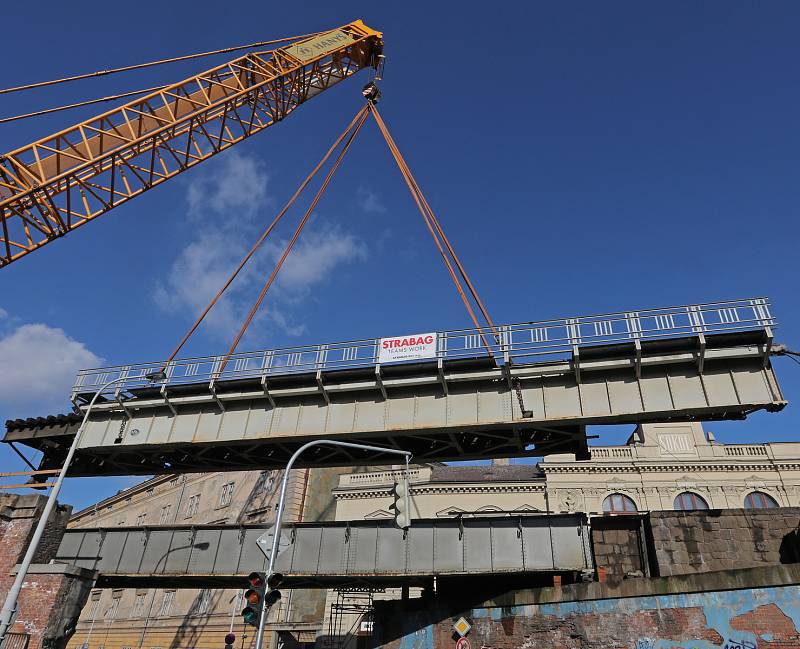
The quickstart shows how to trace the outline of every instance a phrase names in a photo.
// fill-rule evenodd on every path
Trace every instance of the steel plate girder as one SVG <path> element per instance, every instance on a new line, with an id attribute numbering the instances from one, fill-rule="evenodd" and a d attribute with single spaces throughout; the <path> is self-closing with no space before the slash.
<path id="1" fill-rule="evenodd" d="M 216 384 L 193 384 L 133 392 L 122 403 L 112 400 L 96 405 L 70 468 L 70 475 L 137 475 L 282 467 L 297 448 L 311 439 L 332 438 L 411 451 L 418 462 L 498 457 L 542 456 L 552 453 L 575 453 L 579 458 L 587 456 L 586 426 L 624 423 L 740 419 L 757 410 L 778 411 L 786 405 L 769 361 L 769 344 L 745 344 L 718 339 L 713 349 L 699 347 L 699 339 L 668 341 L 669 348 L 641 355 L 634 345 L 578 350 L 571 360 L 498 366 L 484 362 L 438 366 L 434 363 L 395 368 L 381 379 L 380 368 L 295 376 L 264 384 L 256 379 Z M 325 466 L 392 463 L 389 455 L 319 447 L 301 456 L 297 466 Z M 40 469 L 60 468 L 74 433 L 67 431 L 42 443 L 33 427 L 29 433 L 16 429 L 6 438 L 44 451 Z"/>
<path id="2" fill-rule="evenodd" d="M 460 519 L 415 519 L 406 534 L 387 520 L 290 525 L 284 532 L 289 546 L 278 556 L 276 569 L 284 575 L 287 586 L 323 586 L 354 581 L 391 583 L 432 577 L 505 573 L 578 571 L 592 568 L 587 520 L 583 514 L 503 516 Z M 263 527 L 196 526 L 186 527 L 75 529 L 65 532 L 55 560 L 99 572 L 98 586 L 111 587 L 136 584 L 157 584 L 162 587 L 194 587 L 197 578 L 210 577 L 222 583 L 236 584 L 252 571 L 265 568 L 266 559 L 256 546 L 256 540 L 263 532 Z"/>
<path id="3" fill-rule="evenodd" d="M 638 373 L 610 362 L 605 370 L 566 371 L 550 367 L 548 374 L 517 368 L 523 404 L 531 416 L 524 418 L 517 394 L 500 372 L 471 373 L 468 381 L 451 373 L 446 391 L 432 377 L 420 376 L 414 384 L 391 388 L 385 399 L 378 390 L 335 391 L 322 396 L 317 388 L 304 394 L 268 399 L 263 393 L 214 395 L 218 398 L 169 398 L 169 402 L 133 403 L 125 413 L 112 403 L 93 416 L 81 441 L 74 474 L 92 470 L 88 465 L 106 459 L 106 472 L 127 471 L 142 463 L 140 473 L 158 473 L 207 468 L 239 468 L 266 463 L 279 465 L 292 449 L 312 438 L 325 437 L 388 444 L 422 452 L 426 459 L 447 460 L 473 457 L 580 451 L 579 436 L 587 424 L 639 423 L 648 421 L 740 418 L 757 409 L 779 410 L 785 404 L 772 370 L 755 350 L 752 354 L 706 361 L 702 373 L 693 362 L 643 366 Z M 323 454 L 300 459 L 310 465 L 349 463 L 353 458 L 325 450 Z M 548 448 L 548 441 L 558 438 L 558 447 Z M 119 438 L 122 425 L 126 432 Z"/>

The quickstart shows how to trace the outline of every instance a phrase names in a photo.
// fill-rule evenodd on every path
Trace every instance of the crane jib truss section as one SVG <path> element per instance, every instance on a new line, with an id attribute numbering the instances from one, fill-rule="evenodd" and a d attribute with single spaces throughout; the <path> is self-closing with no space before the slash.
<path id="1" fill-rule="evenodd" d="M 382 35 L 359 21 L 269 52 L 252 52 L 0 157 L 0 268 L 225 149 L 283 119 L 299 105 L 365 67 L 375 66 L 382 48 Z"/>

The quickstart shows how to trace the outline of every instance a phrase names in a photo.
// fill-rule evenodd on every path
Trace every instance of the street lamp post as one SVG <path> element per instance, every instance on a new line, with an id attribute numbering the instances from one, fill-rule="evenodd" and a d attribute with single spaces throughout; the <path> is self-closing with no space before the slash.
<path id="1" fill-rule="evenodd" d="M 3 607 L 0 613 L 0 644 L 11 625 L 16 608 L 19 594 L 51 513 L 56 503 L 63 482 L 88 421 L 92 409 L 101 393 L 113 384 L 138 377 L 122 376 L 107 382 L 96 391 L 86 410 L 84 417 L 70 448 L 56 482 L 51 491 L 28 547 L 25 555 L 20 565 L 14 582 L 6 597 Z M 162 372 L 152 374 L 142 377 L 150 381 L 163 380 L 167 376 Z"/>
<path id="2" fill-rule="evenodd" d="M 406 479 L 409 474 L 409 463 L 412 453 L 407 451 L 332 440 L 313 440 L 300 447 L 291 457 L 286 466 L 282 482 L 276 515 L 272 545 L 266 578 L 268 583 L 274 572 L 274 566 L 279 544 L 289 472 L 297 458 L 308 448 L 318 445 L 335 446 L 403 455 L 405 457 Z M 263 637 L 266 624 L 267 611 L 266 596 L 261 603 L 262 607 L 255 644 L 255 649 L 263 649 Z"/>

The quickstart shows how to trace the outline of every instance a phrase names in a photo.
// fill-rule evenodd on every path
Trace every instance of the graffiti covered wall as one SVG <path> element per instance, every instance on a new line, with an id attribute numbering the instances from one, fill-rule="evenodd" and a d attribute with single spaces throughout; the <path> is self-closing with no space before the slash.
<path id="1" fill-rule="evenodd" d="M 538 647 L 559 649 L 781 649 L 800 647 L 800 586 L 779 587 L 568 602 L 549 604 L 467 609 L 462 611 L 447 610 L 438 603 L 423 610 L 399 610 L 389 604 L 376 609 L 374 645 L 390 649 L 454 649 L 457 637 L 453 630 L 453 623 L 462 615 L 473 625 L 468 637 L 472 649 L 532 649 Z"/>

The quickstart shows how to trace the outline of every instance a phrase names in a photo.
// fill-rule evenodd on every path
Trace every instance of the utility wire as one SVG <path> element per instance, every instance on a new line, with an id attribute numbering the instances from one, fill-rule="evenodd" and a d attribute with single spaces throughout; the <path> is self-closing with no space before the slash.
<path id="1" fill-rule="evenodd" d="M 210 56 L 269 45 L 312 37 L 323 32 L 317 32 L 308 34 L 257 42 L 249 44 L 169 58 L 138 64 L 81 74 L 53 80 L 33 83 L 4 89 L 0 89 L 0 94 L 4 94 L 43 87 L 84 79 L 97 77 L 170 63 Z"/>
<path id="2" fill-rule="evenodd" d="M 788 355 L 787 353 L 787 357 L 791 360 L 800 365 L 800 360 L 793 355 Z"/>
<path id="3" fill-rule="evenodd" d="M 787 357 L 796 363 L 800 365 L 800 360 L 797 359 L 800 358 L 800 352 L 788 349 L 785 345 L 781 344 L 773 347 L 771 353 L 776 356 L 783 356 Z"/>

